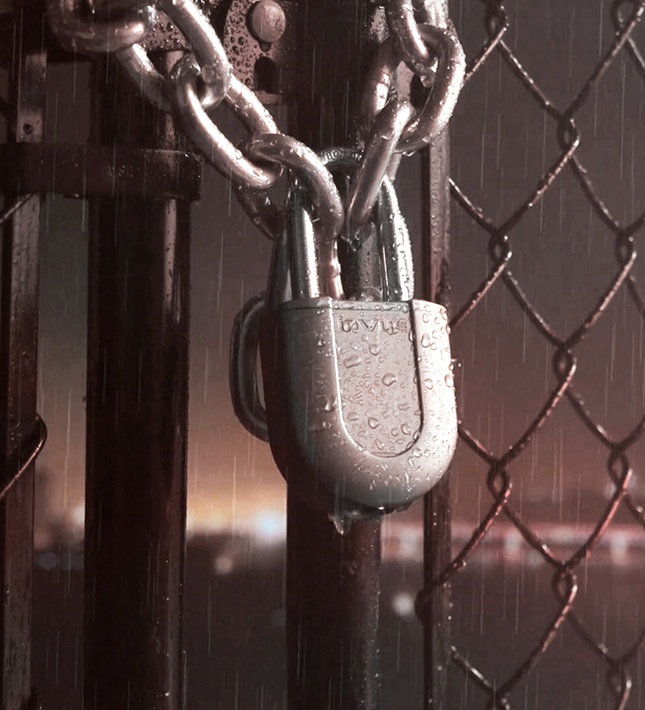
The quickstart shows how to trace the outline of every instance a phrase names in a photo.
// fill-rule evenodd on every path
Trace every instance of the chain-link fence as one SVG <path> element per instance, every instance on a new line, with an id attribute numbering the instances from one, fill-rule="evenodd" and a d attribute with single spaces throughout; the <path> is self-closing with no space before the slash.
<path id="1" fill-rule="evenodd" d="M 645 222 L 640 187 L 643 183 L 643 85 L 645 62 L 641 53 L 645 2 L 504 2 L 451 2 L 451 15 L 470 58 L 467 79 L 452 126 L 452 193 L 453 351 L 459 362 L 460 444 L 453 469 L 452 497 L 455 517 L 479 520 L 433 588 L 452 583 L 455 592 L 453 666 L 464 672 L 454 678 L 448 707 L 531 708 L 639 708 L 643 701 L 643 661 L 639 654 L 645 638 L 645 625 L 639 614 L 645 518 L 642 505 L 642 436 L 645 425 L 643 389 L 643 297 L 638 285 L 636 241 Z M 492 530 L 504 540 L 496 562 L 491 550 Z M 463 586 L 461 568 L 482 570 L 467 577 L 468 591 Z"/>

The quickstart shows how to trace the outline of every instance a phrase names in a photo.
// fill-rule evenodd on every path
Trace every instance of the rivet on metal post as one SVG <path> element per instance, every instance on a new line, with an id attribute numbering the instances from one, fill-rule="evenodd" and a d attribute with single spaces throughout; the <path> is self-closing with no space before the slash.
<path id="1" fill-rule="evenodd" d="M 258 41 L 272 44 L 281 38 L 286 28 L 286 18 L 283 8 L 274 0 L 261 0 L 250 8 L 248 15 L 248 24 L 250 32 Z"/>

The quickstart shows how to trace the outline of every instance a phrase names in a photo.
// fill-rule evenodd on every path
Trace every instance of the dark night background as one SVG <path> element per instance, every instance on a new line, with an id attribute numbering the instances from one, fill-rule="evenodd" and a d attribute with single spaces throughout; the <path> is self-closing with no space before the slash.
<path id="1" fill-rule="evenodd" d="M 271 247 L 238 206 L 225 179 L 206 167 L 202 199 L 193 210 L 190 430 L 188 479 L 189 531 L 185 622 L 189 708 L 271 709 L 283 707 L 283 535 L 285 487 L 265 445 L 249 436 L 235 418 L 228 397 L 228 339 L 234 315 L 246 299 L 264 288 Z M 78 546 L 83 516 L 84 418 L 87 219 L 82 201 L 48 199 L 42 234 L 40 367 L 40 409 L 51 435 L 38 464 L 35 678 L 49 708 L 80 706 L 82 557 Z M 501 223 L 524 200 L 559 152 L 554 121 L 544 114 L 496 53 L 463 89 L 451 126 L 452 178 L 495 223 Z M 458 359 L 457 389 L 461 421 L 481 441 L 498 455 L 517 440 L 556 383 L 551 364 L 553 349 L 536 331 L 499 281 L 452 337 L 453 357 Z M 582 321 L 615 273 L 614 236 L 597 217 L 567 168 L 511 234 L 512 272 L 538 311 L 562 337 Z M 454 582 L 454 644 L 490 677 L 506 678 L 525 656 L 555 611 L 547 566 L 513 539 L 486 542 Z M 563 401 L 511 469 L 515 483 L 512 502 L 530 524 L 560 526 L 566 531 L 562 549 L 572 551 L 566 536 L 587 528 L 600 516 L 612 488 L 606 469 L 607 454 Z M 614 61 L 575 119 L 583 141 L 577 152 L 605 203 L 619 222 L 628 224 L 645 209 L 645 80 L 624 51 Z M 506 4 L 511 26 L 504 39 L 556 107 L 566 107 L 613 39 L 609 2 L 584 0 L 512 0 Z M 579 363 L 574 383 L 596 419 L 618 438 L 632 428 L 645 410 L 644 322 L 623 288 L 585 341 L 574 349 Z M 404 526 L 410 524 L 409 550 L 393 545 L 384 565 L 382 603 L 383 709 L 419 707 L 423 674 L 420 631 L 409 604 L 422 583 L 417 506 L 389 523 L 391 539 L 401 542 Z M 627 549 L 602 547 L 579 572 L 581 589 L 575 605 L 592 634 L 617 654 L 634 642 L 645 622 L 642 605 L 645 534 L 622 512 L 615 521 L 633 534 Z M 566 625 L 536 670 L 512 697 L 514 708 L 612 708 L 605 686 L 605 668 Z M 48 140 L 64 142 L 85 142 L 89 119 L 88 66 L 79 64 L 52 67 L 48 103 Z M 456 311 L 490 270 L 486 234 L 452 203 L 452 300 Z M 453 504 L 456 529 L 471 529 L 489 506 L 485 465 L 460 444 L 453 468 Z M 451 16 L 470 59 L 486 39 L 483 3 L 473 0 L 451 1 Z M 405 158 L 397 183 L 404 213 L 415 236 L 420 232 L 420 160 Z M 456 671 L 452 683 L 454 708 L 485 708 L 485 697 Z M 637 501 L 645 492 L 643 443 L 629 450 L 634 473 L 630 489 Z M 631 664 L 634 686 L 628 708 L 644 705 L 643 658 Z M 234 121 L 222 112 L 218 120 L 230 131 Z M 644 269 L 637 259 L 634 274 L 638 280 Z M 633 35 L 645 45 L 644 27 Z"/>

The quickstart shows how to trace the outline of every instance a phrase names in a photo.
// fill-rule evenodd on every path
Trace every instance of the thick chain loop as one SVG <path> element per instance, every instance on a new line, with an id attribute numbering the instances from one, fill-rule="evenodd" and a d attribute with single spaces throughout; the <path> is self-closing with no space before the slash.
<path id="1" fill-rule="evenodd" d="M 157 15 L 152 6 L 144 6 L 134 7 L 123 19 L 107 21 L 85 18 L 78 8 L 75 0 L 48 0 L 47 15 L 50 27 L 66 50 L 82 53 L 111 53 L 125 49 L 141 41 L 155 23 Z"/>
<path id="2" fill-rule="evenodd" d="M 344 209 L 342 200 L 331 174 L 317 154 L 303 143 L 290 136 L 282 134 L 260 135 L 249 140 L 244 147 L 246 153 L 255 161 L 276 163 L 287 168 L 307 186 L 308 193 L 317 215 L 317 240 L 324 242 L 332 241 L 339 235 L 344 223 Z"/>
<path id="3" fill-rule="evenodd" d="M 348 235 L 354 234 L 358 228 L 366 224 L 376 200 L 385 176 L 389 174 L 396 149 L 403 131 L 413 115 L 413 107 L 404 99 L 397 99 L 390 102 L 380 111 L 375 120 L 372 135 L 366 146 L 358 169 L 352 181 L 348 203 L 347 217 Z"/>
<path id="4" fill-rule="evenodd" d="M 392 33 L 396 40 L 406 62 L 417 76 L 422 78 L 429 77 L 434 77 L 435 71 L 436 56 L 430 52 L 419 29 L 415 15 L 415 9 L 411 0 L 389 0 L 386 5 L 387 20 Z"/>
<path id="5" fill-rule="evenodd" d="M 396 148 L 397 152 L 410 153 L 423 148 L 444 130 L 453 112 L 465 76 L 465 54 L 452 27 L 440 28 L 429 25 L 416 25 L 417 32 L 436 57 L 437 65 L 433 84 L 424 106 L 406 127 Z M 363 123 L 369 130 L 376 116 L 385 106 L 395 82 L 396 73 L 400 63 L 406 59 L 399 47 L 395 36 L 390 36 L 380 46 L 374 63 L 370 69 L 362 102 Z M 432 69 L 429 65 L 428 72 Z"/>
<path id="6" fill-rule="evenodd" d="M 225 98 L 231 82 L 232 68 L 220 40 L 208 19 L 191 0 L 158 0 L 158 8 L 167 15 L 189 43 L 200 70 L 199 77 L 204 87 L 200 94 L 200 103 L 205 110 L 215 107 Z M 163 110 L 172 111 L 172 102 L 167 99 L 174 92 L 167 80 L 156 69 L 143 48 L 139 44 L 117 52 L 117 57 L 125 71 L 140 88 L 146 98 Z"/>
<path id="7" fill-rule="evenodd" d="M 267 190 L 273 186 L 280 174 L 279 166 L 267 167 L 254 164 L 226 138 L 209 117 L 200 102 L 197 83 L 200 72 L 199 65 L 191 55 L 187 55 L 173 67 L 171 78 L 175 92 L 174 98 L 184 129 L 199 150 L 214 167 L 226 176 L 235 184 L 242 185 L 255 190 Z M 230 107 L 253 135 L 280 133 L 278 127 L 272 117 L 253 92 L 233 75 L 228 90 L 223 102 Z"/>

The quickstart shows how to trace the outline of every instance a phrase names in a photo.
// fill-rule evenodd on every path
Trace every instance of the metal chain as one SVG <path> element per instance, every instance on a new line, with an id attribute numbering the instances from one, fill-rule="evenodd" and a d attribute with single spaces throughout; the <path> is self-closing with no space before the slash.
<path id="1" fill-rule="evenodd" d="M 318 221 L 325 226 L 323 240 L 337 237 L 345 221 L 341 200 L 330 173 L 315 154 L 293 138 L 282 136 L 272 117 L 252 91 L 235 77 L 223 47 L 209 21 L 193 0 L 158 0 L 154 5 L 134 6 L 119 20 L 99 21 L 80 13 L 74 0 L 49 0 L 48 17 L 51 27 L 66 48 L 77 52 L 114 53 L 122 68 L 149 101 L 164 111 L 176 111 L 186 132 L 203 156 L 232 182 L 251 218 L 268 235 L 275 236 L 277 209 L 267 196 L 285 166 L 316 188 Z M 395 162 L 393 152 L 411 153 L 425 146 L 444 129 L 456 103 L 465 72 L 464 54 L 452 28 L 443 29 L 416 22 L 412 0 L 389 0 L 386 8 L 392 36 L 386 40 L 367 79 L 363 103 L 362 136 L 367 136 L 364 163 L 354 177 L 350 202 L 350 221 L 353 228 L 366 222 L 384 176 Z M 168 78 L 160 75 L 140 42 L 157 21 L 157 8 L 165 14 L 186 39 L 192 50 L 175 64 Z M 401 61 L 405 61 L 426 85 L 433 85 L 425 105 L 418 114 L 396 99 L 395 73 Z M 233 145 L 206 113 L 222 102 L 233 110 L 252 135 L 241 149 Z M 390 100 L 397 102 L 377 121 Z M 398 139 L 392 144 L 393 130 Z M 385 145 L 389 158 L 385 161 Z"/>

